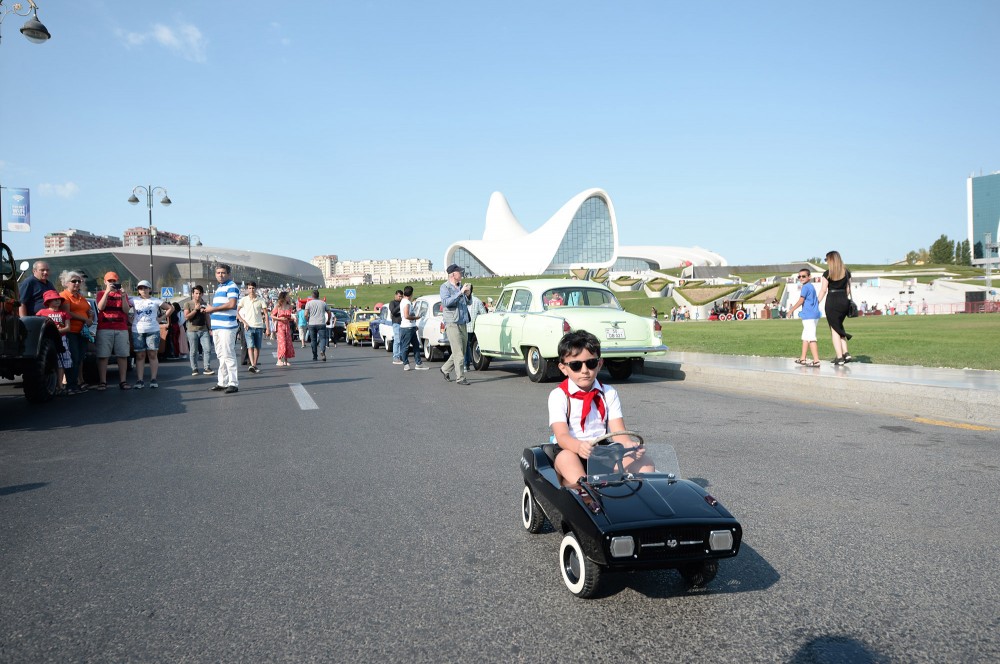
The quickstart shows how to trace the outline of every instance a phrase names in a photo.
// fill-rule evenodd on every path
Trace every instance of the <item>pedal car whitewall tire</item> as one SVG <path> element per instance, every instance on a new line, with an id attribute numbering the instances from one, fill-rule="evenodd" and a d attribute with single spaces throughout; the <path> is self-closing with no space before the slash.
<path id="1" fill-rule="evenodd" d="M 522 523 L 524 527 L 529 533 L 536 534 L 542 530 L 544 523 L 544 516 L 539 505 L 534 498 L 530 487 L 525 486 L 522 496 Z"/>
<path id="2" fill-rule="evenodd" d="M 571 593 L 582 598 L 589 598 L 595 595 L 600 579 L 601 567 L 585 556 L 579 543 L 573 533 L 568 533 L 564 537 L 560 546 L 560 570 L 565 584 Z"/>

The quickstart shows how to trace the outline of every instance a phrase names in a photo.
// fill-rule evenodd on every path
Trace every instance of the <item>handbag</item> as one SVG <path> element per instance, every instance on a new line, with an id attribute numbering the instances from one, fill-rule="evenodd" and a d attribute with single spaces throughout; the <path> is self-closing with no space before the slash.
<path id="1" fill-rule="evenodd" d="M 848 302 L 849 302 L 848 317 L 853 318 L 858 317 L 859 311 L 857 306 L 853 299 L 849 299 Z"/>

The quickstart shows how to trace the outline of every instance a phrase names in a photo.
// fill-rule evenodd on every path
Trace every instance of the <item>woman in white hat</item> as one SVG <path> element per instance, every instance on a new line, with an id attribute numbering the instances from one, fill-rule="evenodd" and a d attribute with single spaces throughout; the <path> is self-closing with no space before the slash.
<path id="1" fill-rule="evenodd" d="M 146 386 L 143 380 L 144 368 L 147 358 L 150 366 L 150 388 L 158 388 L 157 376 L 158 368 L 158 351 L 161 341 L 159 320 L 162 315 L 172 310 L 172 305 L 157 298 L 151 297 L 151 283 L 143 279 L 137 285 L 138 296 L 131 299 L 131 305 L 135 314 L 133 321 L 133 347 L 135 352 L 137 380 L 134 389 L 142 389 Z"/>

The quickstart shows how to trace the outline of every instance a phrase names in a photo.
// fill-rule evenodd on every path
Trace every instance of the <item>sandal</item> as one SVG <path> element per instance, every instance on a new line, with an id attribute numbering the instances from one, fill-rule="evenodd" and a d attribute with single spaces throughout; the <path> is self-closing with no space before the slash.
<path id="1" fill-rule="evenodd" d="M 820 367 L 821 365 L 822 364 L 818 361 L 814 360 L 812 361 L 808 361 L 804 363 L 805 366 L 814 367 Z"/>
<path id="2" fill-rule="evenodd" d="M 121 390 L 127 390 L 131 389 L 132 386 L 127 383 L 128 382 L 123 381 L 119 383 L 119 386 Z"/>
<path id="3" fill-rule="evenodd" d="M 796 364 L 805 366 L 808 365 L 808 361 L 804 359 L 796 359 L 795 362 Z"/>
<path id="4" fill-rule="evenodd" d="M 107 387 L 107 383 L 98 383 L 95 389 L 98 391 L 105 391 Z"/>
<path id="5" fill-rule="evenodd" d="M 843 358 L 845 362 L 846 363 L 854 361 L 854 359 L 849 353 L 845 353 L 845 354 Z"/>

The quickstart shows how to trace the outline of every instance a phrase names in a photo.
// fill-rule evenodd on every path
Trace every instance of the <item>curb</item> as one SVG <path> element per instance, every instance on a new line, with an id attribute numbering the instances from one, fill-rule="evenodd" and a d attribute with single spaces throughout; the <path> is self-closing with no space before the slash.
<path id="1" fill-rule="evenodd" d="M 680 381 L 689 384 L 750 394 L 780 394 L 795 390 L 795 400 L 809 403 L 844 406 L 870 412 L 888 413 L 909 418 L 914 417 L 945 420 L 965 424 L 1000 427 L 1000 393 L 990 390 L 954 388 L 896 382 L 873 381 L 855 377 L 822 375 L 811 373 L 795 373 L 743 367 L 710 366 L 666 360 L 647 359 L 641 370 L 643 374 Z"/>

